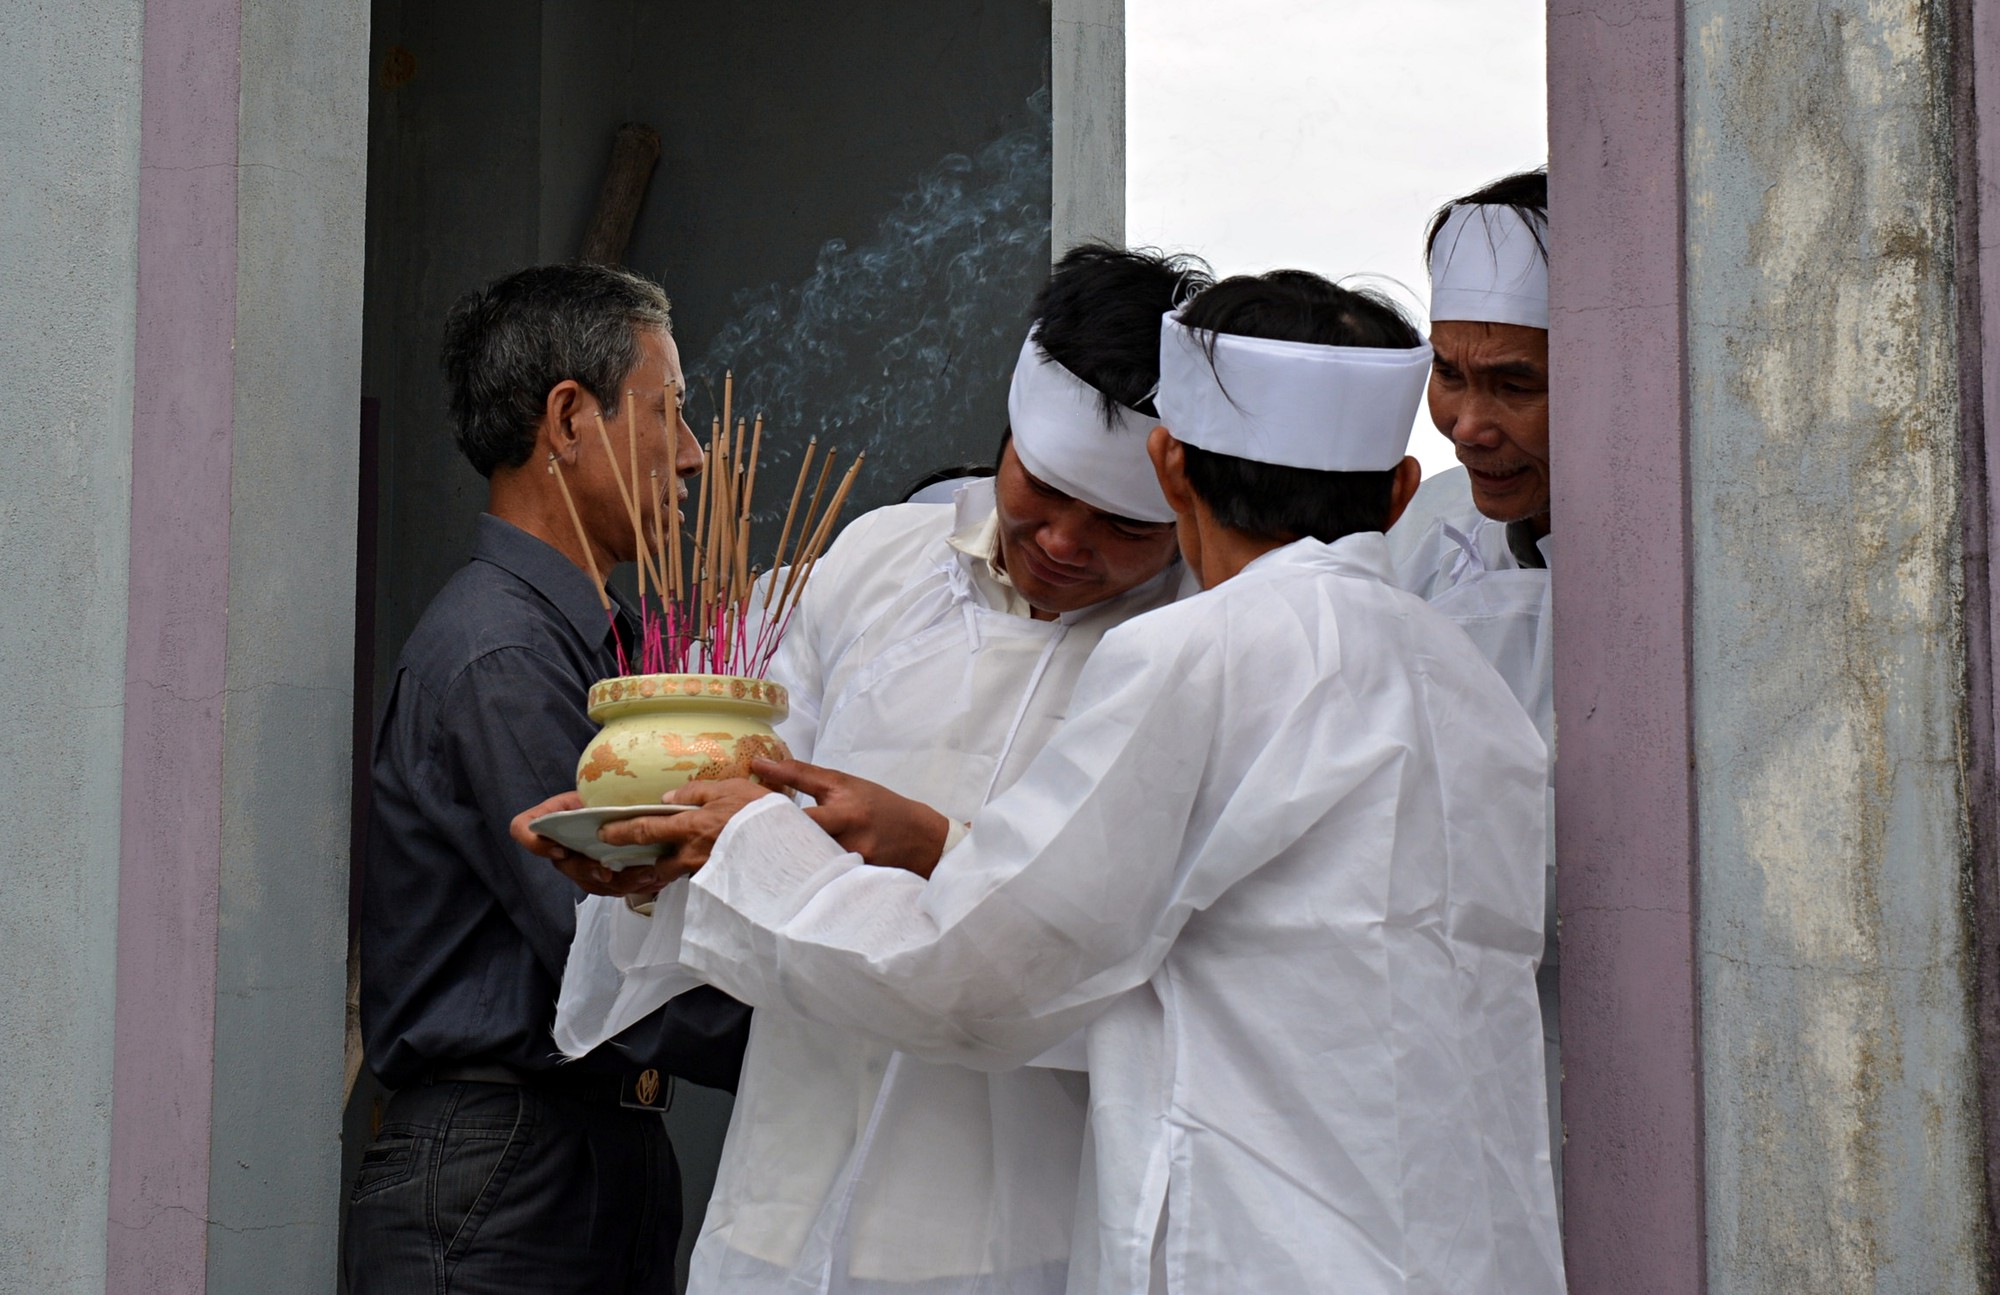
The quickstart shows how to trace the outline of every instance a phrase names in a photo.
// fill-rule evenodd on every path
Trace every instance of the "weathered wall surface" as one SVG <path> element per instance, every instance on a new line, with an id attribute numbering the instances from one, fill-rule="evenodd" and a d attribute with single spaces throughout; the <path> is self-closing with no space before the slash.
<path id="1" fill-rule="evenodd" d="M 443 0 L 420 4 L 378 0 L 372 29 L 363 393 L 381 398 L 380 484 L 377 541 L 383 564 L 378 588 L 377 691 L 425 604 L 469 553 L 475 518 L 485 502 L 484 483 L 456 455 L 444 417 L 436 351 L 446 309 L 465 289 L 537 260 L 541 5 L 538 0 Z"/>
<path id="2" fill-rule="evenodd" d="M 1964 808 L 1958 743 L 1963 714 L 1963 628 L 1959 616 L 1957 360 L 1953 293 L 1950 92 L 1945 6 L 1912 0 L 1691 0 L 1686 9 L 1687 255 L 1696 740 L 1709 1288 L 1713 1292 L 1973 1291 L 1983 1256 L 1962 870 Z"/>
<path id="3" fill-rule="evenodd" d="M 367 107 L 368 0 L 323 0 L 309 5 L 245 4 L 241 36 L 234 434 L 230 485 L 229 602 L 207 1279 L 210 1295 L 332 1291 L 341 1184 L 339 1143 L 346 947 L 356 487 Z"/>
<path id="4" fill-rule="evenodd" d="M 1125 0 L 1053 0 L 1051 37 L 1052 151 L 1051 249 L 1058 255 L 1081 242 L 1095 240 L 1124 244 L 1126 225 L 1126 34 Z"/>
<path id="5" fill-rule="evenodd" d="M 378 684 L 428 599 L 463 559 L 484 486 L 458 459 L 442 417 L 434 351 L 445 310 L 459 293 L 512 268 L 576 255 L 618 123 L 637 119 L 659 130 L 665 147 L 625 261 L 667 286 L 698 422 L 710 415 L 726 364 L 735 366 L 743 399 L 772 413 L 765 468 L 782 478 L 808 433 L 871 451 L 851 512 L 895 499 L 910 479 L 945 463 L 990 459 L 1004 427 L 1004 390 L 1032 294 L 1047 270 L 1050 199 L 1050 6 L 899 0 L 832 11 L 795 1 L 754 7 L 588 0 L 569 3 L 376 0 L 365 392 L 383 400 Z M 405 74 L 384 78 L 391 58 L 407 58 Z"/>
<path id="6" fill-rule="evenodd" d="M 0 697 L 9 736 L 0 753 L 0 812 L 11 842 L 0 920 L 0 1046 L 0 1291 L 8 1295 L 78 1295 L 103 1289 L 111 1075 L 128 524 L 139 131 L 141 4 L 136 0 L 67 0 L 16 11 L 0 56 L 0 397 L 11 414 L 0 427 L 0 530 L 5 596 L 0 598 Z"/>

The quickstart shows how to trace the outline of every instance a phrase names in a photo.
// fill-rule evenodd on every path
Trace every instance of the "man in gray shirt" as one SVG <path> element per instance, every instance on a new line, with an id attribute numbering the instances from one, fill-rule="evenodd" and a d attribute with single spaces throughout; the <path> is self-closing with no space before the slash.
<path id="1" fill-rule="evenodd" d="M 672 1292 L 681 1213 L 678 1170 L 659 1115 L 671 1076 L 733 1089 L 747 1034 L 748 1009 L 710 988 L 683 995 L 578 1061 L 563 1066 L 550 1038 L 556 995 L 574 924 L 575 888 L 508 838 L 508 821 L 520 806 L 573 779 L 575 762 L 596 728 L 584 711 L 589 684 L 620 672 L 620 652 L 637 644 L 633 620 L 595 577 L 635 555 L 635 540 L 595 418 L 601 412 L 621 449 L 630 437 L 665 490 L 702 467 L 701 452 L 680 414 L 681 370 L 661 289 L 637 276 L 601 266 L 525 269 L 459 301 L 447 321 L 443 358 L 457 443 L 490 485 L 471 560 L 436 596 L 403 650 L 378 733 L 361 924 L 361 1021 L 369 1066 L 393 1095 L 354 1184 L 345 1248 L 349 1285 L 354 1294 Z"/>

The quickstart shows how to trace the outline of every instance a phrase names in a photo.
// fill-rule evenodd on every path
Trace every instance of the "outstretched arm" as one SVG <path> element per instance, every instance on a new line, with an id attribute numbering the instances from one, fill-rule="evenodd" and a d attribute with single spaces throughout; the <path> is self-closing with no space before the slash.
<path id="1" fill-rule="evenodd" d="M 783 1004 L 824 1023 L 858 1029 L 929 1058 L 991 1068 L 1018 1066 L 1054 1045 L 1156 969 L 1188 914 L 1184 885 L 1204 845 L 1189 820 L 1209 756 L 1204 735 L 1213 730 L 1214 690 L 1189 684 L 1181 663 L 1112 653 L 1108 638 L 1077 687 L 1079 711 L 1015 786 L 981 812 L 965 842 L 938 863 L 929 880 L 902 868 L 870 868 L 791 803 L 771 797 L 749 807 L 718 836 L 712 857 L 691 884 L 681 959 L 746 1002 Z"/>
<path id="2" fill-rule="evenodd" d="M 951 822 L 942 814 L 922 802 L 895 793 L 885 786 L 839 771 L 794 760 L 753 762 L 753 770 L 770 787 L 800 791 L 817 801 L 803 812 L 841 847 L 875 866 L 898 868 L 928 878 L 941 857 L 950 834 Z"/>

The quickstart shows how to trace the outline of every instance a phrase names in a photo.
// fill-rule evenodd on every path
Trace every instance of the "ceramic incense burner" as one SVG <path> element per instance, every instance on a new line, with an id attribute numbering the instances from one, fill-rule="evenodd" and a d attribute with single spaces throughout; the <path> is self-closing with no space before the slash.
<path id="1" fill-rule="evenodd" d="M 588 717 L 604 726 L 585 749 L 577 769 L 577 789 L 587 808 L 657 804 L 662 795 L 691 781 L 749 777 L 752 758 L 788 758 L 790 753 L 771 728 L 790 711 L 784 687 L 761 679 L 711 674 L 649 674 L 601 680 L 588 693 Z"/>

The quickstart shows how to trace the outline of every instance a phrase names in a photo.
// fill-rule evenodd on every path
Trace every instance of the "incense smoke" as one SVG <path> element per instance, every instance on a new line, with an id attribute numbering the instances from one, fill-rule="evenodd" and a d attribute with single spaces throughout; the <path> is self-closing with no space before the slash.
<path id="1" fill-rule="evenodd" d="M 727 366 L 739 375 L 737 409 L 763 412 L 780 448 L 766 440 L 756 516 L 760 527 L 780 517 L 806 438 L 817 434 L 821 448 L 865 449 L 869 457 L 845 516 L 897 499 L 907 483 L 946 463 L 990 461 L 1005 427 L 1005 385 L 1027 321 L 1030 296 L 1048 272 L 1050 169 L 1048 94 L 1044 89 L 1031 100 L 1036 122 L 991 142 L 973 155 L 951 154 L 921 177 L 861 247 L 832 239 L 821 248 L 813 274 L 794 287 L 771 286 L 735 297 L 736 317 L 718 331 L 692 372 L 716 383 Z"/>

